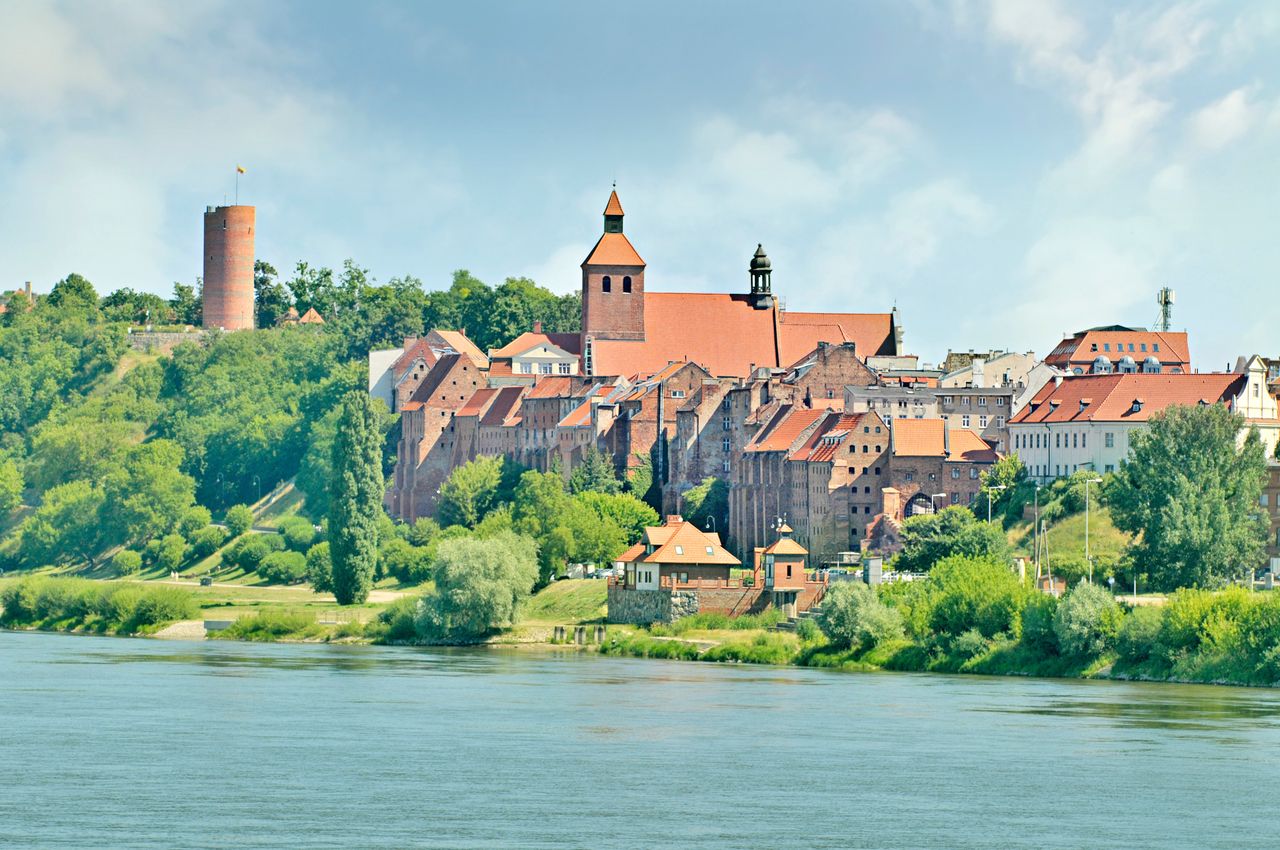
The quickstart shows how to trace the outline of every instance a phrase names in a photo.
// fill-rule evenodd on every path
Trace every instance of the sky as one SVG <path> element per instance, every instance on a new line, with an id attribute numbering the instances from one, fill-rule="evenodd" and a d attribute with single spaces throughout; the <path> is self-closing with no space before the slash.
<path id="1" fill-rule="evenodd" d="M 1220 370 L 1242 353 L 1280 354 L 1280 2 L 1140 3 L 967 0 L 857 2 L 435 3 L 9 2 L 0 5 L 0 290 L 31 280 L 39 292 L 73 271 L 87 276 L 102 293 L 124 286 L 163 294 L 201 274 L 202 211 L 235 198 L 234 166 L 244 165 L 238 199 L 258 207 L 257 254 L 286 274 L 299 260 L 336 267 L 350 256 L 380 281 L 411 274 L 440 289 L 460 267 L 491 283 L 522 275 L 562 293 L 576 289 L 614 180 L 627 213 L 626 232 L 647 264 L 650 291 L 746 291 L 749 256 L 762 242 L 774 263 L 773 288 L 789 309 L 876 312 L 899 308 L 907 350 L 935 362 L 949 350 L 1002 348 L 1046 354 L 1065 333 L 1102 324 L 1153 325 L 1159 287 L 1176 289 L 1173 328 L 1189 330 L 1195 367 Z"/>

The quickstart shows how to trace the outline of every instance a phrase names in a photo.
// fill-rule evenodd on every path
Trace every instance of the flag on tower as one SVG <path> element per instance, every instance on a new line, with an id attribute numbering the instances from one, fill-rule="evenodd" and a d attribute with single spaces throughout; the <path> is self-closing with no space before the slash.
<path id="1" fill-rule="evenodd" d="M 245 174 L 246 170 L 243 166 L 237 165 L 236 170 L 238 174 Z"/>

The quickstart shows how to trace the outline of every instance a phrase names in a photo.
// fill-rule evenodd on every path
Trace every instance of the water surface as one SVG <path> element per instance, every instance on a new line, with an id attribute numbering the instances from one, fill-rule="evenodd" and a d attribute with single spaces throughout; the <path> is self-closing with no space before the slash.
<path id="1" fill-rule="evenodd" d="M 1268 690 L 901 674 L 842 674 L 823 671 L 604 658 L 589 654 L 171 642 L 0 632 L 0 847 L 219 848 L 493 847 L 886 848 L 1223 848 L 1280 846 L 1270 799 L 1280 787 L 1280 694 Z"/>

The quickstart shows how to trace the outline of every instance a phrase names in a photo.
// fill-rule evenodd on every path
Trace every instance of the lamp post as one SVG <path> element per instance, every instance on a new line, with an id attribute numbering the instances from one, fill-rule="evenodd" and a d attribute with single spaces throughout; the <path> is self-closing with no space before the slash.
<path id="1" fill-rule="evenodd" d="M 1037 482 L 1034 489 L 1033 503 L 1034 507 L 1034 524 L 1033 533 L 1034 559 L 1037 582 L 1040 577 L 1040 548 L 1039 543 L 1040 529 L 1040 525 L 1038 509 L 1038 493 L 1041 488 L 1041 484 Z"/>
<path id="2" fill-rule="evenodd" d="M 931 507 L 935 515 L 938 511 L 936 504 L 936 500 L 941 498 L 942 499 L 946 499 L 946 493 L 938 493 L 936 494 L 930 494 L 929 499 L 930 497 Z"/>
<path id="3" fill-rule="evenodd" d="M 1101 483 L 1102 478 L 1086 478 L 1084 482 L 1085 486 L 1086 507 L 1085 532 L 1085 556 L 1089 566 L 1089 581 L 1092 585 L 1092 560 L 1090 552 L 1089 520 L 1090 514 L 1090 508 L 1089 485 L 1092 483 Z"/>
<path id="4" fill-rule="evenodd" d="M 997 485 L 987 488 L 988 510 L 988 515 L 987 520 L 989 524 L 992 520 L 992 491 L 1002 491 L 1007 488 L 1007 485 Z"/>

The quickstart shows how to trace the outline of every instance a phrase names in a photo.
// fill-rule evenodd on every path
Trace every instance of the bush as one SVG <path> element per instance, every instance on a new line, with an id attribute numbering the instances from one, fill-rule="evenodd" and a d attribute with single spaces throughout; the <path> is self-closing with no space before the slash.
<path id="1" fill-rule="evenodd" d="M 316 621 L 314 614 L 268 610 L 246 617 L 239 617 L 228 628 L 218 632 L 210 633 L 212 637 L 253 641 L 269 642 L 286 638 L 293 639 L 303 639 L 320 634 L 324 630 Z"/>
<path id="2" fill-rule="evenodd" d="M 852 648 L 869 649 L 884 641 L 901 638 L 904 633 L 902 616 L 897 610 L 884 604 L 871 586 L 856 581 L 837 583 L 831 586 L 822 602 L 822 611 L 818 624 L 822 631 L 834 645 Z"/>
<path id="3" fill-rule="evenodd" d="M 221 547 L 227 538 L 227 531 L 217 526 L 209 525 L 193 533 L 191 540 L 192 553 L 195 557 L 202 558 L 211 555 Z"/>
<path id="4" fill-rule="evenodd" d="M 230 558 L 230 562 L 246 572 L 255 571 L 264 558 L 271 553 L 281 551 L 284 547 L 283 537 L 273 534 L 255 534 L 246 536 L 240 541 L 227 553 Z"/>
<path id="5" fill-rule="evenodd" d="M 393 537 L 383 544 L 379 553 L 380 565 L 386 574 L 392 576 L 405 583 L 422 583 L 430 577 L 430 550 L 424 546 L 414 546 L 401 537 Z"/>
<path id="6" fill-rule="evenodd" d="M 317 593 L 332 592 L 332 569 L 328 542 L 321 542 L 311 547 L 306 554 L 306 573 L 307 581 Z"/>
<path id="7" fill-rule="evenodd" d="M 243 534 L 252 526 L 254 518 L 252 511 L 247 505 L 237 504 L 228 509 L 225 516 L 225 525 L 230 536 L 234 538 Z"/>
<path id="8" fill-rule="evenodd" d="M 991 645 L 991 641 L 979 629 L 973 628 L 961 633 L 952 640 L 950 649 L 955 656 L 967 660 L 987 652 Z"/>
<path id="9" fill-rule="evenodd" d="M 1054 618 L 1054 630 L 1062 653 L 1069 656 L 1091 657 L 1100 655 L 1114 645 L 1123 617 L 1120 607 L 1111 593 L 1094 584 L 1082 583 L 1077 585 L 1061 600 Z"/>
<path id="10" fill-rule="evenodd" d="M 1059 649 L 1058 637 L 1055 628 L 1055 616 L 1059 607 L 1059 600 L 1050 594 L 1033 592 L 1028 595 L 1021 615 L 1022 627 L 1021 643 L 1041 655 L 1053 655 L 1058 653 Z"/>
<path id="11" fill-rule="evenodd" d="M 198 611 L 192 593 L 184 588 L 133 583 L 94 582 L 80 579 L 40 577 L 25 578 L 0 590 L 0 625 L 61 630 L 84 630 L 128 634 L 150 629 L 175 620 L 194 618 Z"/>
<path id="12" fill-rule="evenodd" d="M 118 552 L 114 557 L 112 561 L 113 566 L 119 575 L 133 575 L 140 571 L 142 564 L 142 557 L 140 553 L 132 550 L 125 549 Z"/>
<path id="13" fill-rule="evenodd" d="M 303 517 L 294 516 L 282 521 L 279 526 L 279 531 L 283 538 L 287 548 L 295 552 L 306 552 L 315 541 L 316 533 L 315 528 L 311 522 Z"/>
<path id="14" fill-rule="evenodd" d="M 366 630 L 366 634 L 372 634 L 378 642 L 387 643 L 412 642 L 416 636 L 416 621 L 419 615 L 420 600 L 416 598 L 403 597 L 394 601 L 379 613 L 376 626 Z"/>
<path id="15" fill-rule="evenodd" d="M 436 552 L 436 586 L 424 599 L 418 622 L 420 636 L 428 640 L 450 642 L 469 642 L 516 623 L 521 605 L 528 597 L 538 577 L 537 544 L 530 538 L 507 531 L 486 539 L 464 538 L 441 541 Z"/>
<path id="16" fill-rule="evenodd" d="M 942 635 L 955 636 L 975 628 L 987 638 L 1006 632 L 1018 638 L 1021 633 L 1021 612 L 1027 591 L 1006 564 L 985 558 L 953 556 L 937 563 L 928 581 L 934 586 L 935 597 L 928 622 L 933 631 Z"/>
<path id="17" fill-rule="evenodd" d="M 269 582 L 285 584 L 293 584 L 301 582 L 306 577 L 307 571 L 306 557 L 300 553 L 292 551 L 276 551 L 268 554 L 262 558 L 257 571 L 259 576 Z"/>
<path id="18" fill-rule="evenodd" d="M 756 635 L 750 642 L 729 641 L 712 647 L 701 654 L 699 660 L 721 662 L 729 661 L 743 663 L 766 664 L 786 664 L 793 660 L 797 653 L 797 647 L 787 636 L 774 632 Z"/>
<path id="19" fill-rule="evenodd" d="M 1163 613 L 1160 608 L 1148 606 L 1140 606 L 1133 609 L 1123 620 L 1117 636 L 1116 646 L 1119 656 L 1130 663 L 1138 663 L 1156 656 L 1163 622 Z"/>
<path id="20" fill-rule="evenodd" d="M 798 638 L 805 643 L 812 643 L 817 641 L 822 634 L 821 630 L 817 623 L 813 618 L 802 618 L 797 621 L 795 630 Z"/>
<path id="21" fill-rule="evenodd" d="M 162 538 L 156 553 L 155 565 L 166 572 L 175 571 L 184 561 L 187 553 L 187 545 L 185 540 L 181 535 L 174 533 Z"/>

